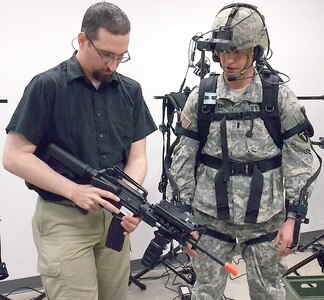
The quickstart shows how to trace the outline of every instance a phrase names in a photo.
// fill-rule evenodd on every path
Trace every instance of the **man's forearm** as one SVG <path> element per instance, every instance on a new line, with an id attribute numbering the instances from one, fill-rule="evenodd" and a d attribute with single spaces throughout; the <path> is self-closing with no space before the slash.
<path id="1" fill-rule="evenodd" d="M 70 199 L 73 188 L 76 184 L 56 172 L 45 163 L 33 154 L 36 148 L 36 147 L 25 139 L 22 135 L 14 133 L 10 133 L 7 137 L 4 149 L 3 158 L 3 165 L 6 170 L 15 175 L 40 188 L 53 193 L 58 194 L 68 199 Z"/>
<path id="2" fill-rule="evenodd" d="M 142 184 L 145 178 L 147 171 L 147 159 L 145 158 L 141 158 L 133 161 L 128 162 L 126 165 L 124 170 L 127 175 L 134 179 L 137 183 Z"/>

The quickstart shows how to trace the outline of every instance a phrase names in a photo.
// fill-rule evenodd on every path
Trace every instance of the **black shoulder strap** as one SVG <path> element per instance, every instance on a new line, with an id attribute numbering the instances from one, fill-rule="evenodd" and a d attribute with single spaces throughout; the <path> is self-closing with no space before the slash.
<path id="1" fill-rule="evenodd" d="M 283 142 L 283 138 L 281 134 L 281 123 L 279 111 L 278 106 L 278 99 L 279 79 L 278 75 L 274 74 L 267 70 L 265 70 L 261 73 L 262 79 L 263 95 L 261 107 L 261 116 L 270 135 L 274 141 L 278 148 L 282 148 Z"/>
<path id="2" fill-rule="evenodd" d="M 216 94 L 217 82 L 219 74 L 214 73 L 208 77 L 201 80 L 199 88 L 198 109 L 198 121 L 197 119 L 198 132 L 200 139 L 199 153 L 204 146 L 206 142 L 209 131 L 210 124 L 215 112 L 216 102 Z"/>
<path id="3" fill-rule="evenodd" d="M 276 74 L 271 73 L 270 71 L 266 69 L 261 73 L 262 79 L 263 93 L 263 97 L 261 107 L 261 116 L 269 133 L 274 141 L 278 148 L 282 148 L 283 144 L 283 141 L 298 133 L 305 132 L 309 137 L 313 136 L 314 132 L 313 128 L 306 115 L 304 107 L 301 108 L 301 112 L 303 113 L 305 119 L 305 123 L 301 123 L 290 129 L 282 133 L 281 132 L 281 123 L 280 114 L 278 106 L 278 94 L 280 77 Z"/>
<path id="4" fill-rule="evenodd" d="M 174 181 L 170 173 L 169 168 L 171 164 L 171 158 L 173 150 L 175 146 L 179 139 L 178 135 L 175 141 L 171 142 L 171 132 L 175 133 L 175 129 L 173 127 L 174 119 L 174 115 L 177 114 L 177 119 L 176 124 L 180 123 L 179 122 L 179 113 L 183 108 L 190 92 L 187 88 L 183 92 L 171 93 L 166 95 L 162 97 L 163 101 L 162 112 L 162 123 L 159 127 L 159 129 L 162 133 L 163 137 L 162 162 L 162 171 L 161 178 L 159 184 L 159 190 L 163 195 L 164 200 L 166 196 L 166 187 L 168 178 L 174 188 Z M 178 192 L 174 189 L 176 194 Z"/>

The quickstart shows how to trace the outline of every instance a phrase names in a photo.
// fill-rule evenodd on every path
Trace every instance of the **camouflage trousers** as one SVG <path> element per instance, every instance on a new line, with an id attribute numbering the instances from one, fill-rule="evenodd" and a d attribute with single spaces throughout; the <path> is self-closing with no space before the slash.
<path id="1" fill-rule="evenodd" d="M 247 280 L 249 288 L 249 292 L 251 300 L 282 300 L 286 299 L 284 290 L 281 279 L 287 269 L 282 257 L 277 256 L 279 247 L 274 247 L 271 241 L 250 245 L 240 244 L 242 257 L 246 265 Z M 191 300 L 215 300 L 222 299 L 226 285 L 227 278 L 228 274 L 222 266 L 198 250 L 198 257 L 192 258 L 192 265 L 196 275 L 196 281 L 193 288 Z M 239 242 L 245 241 L 272 232 L 277 231 L 282 222 L 283 216 L 277 215 L 266 224 L 240 225 L 231 225 L 226 222 L 215 219 L 196 211 L 195 218 L 199 224 L 205 225 L 209 224 L 208 227 L 217 231 L 237 238 Z M 226 262 L 231 262 L 235 251 L 235 243 L 226 242 L 203 234 L 198 242 L 217 257 Z"/>

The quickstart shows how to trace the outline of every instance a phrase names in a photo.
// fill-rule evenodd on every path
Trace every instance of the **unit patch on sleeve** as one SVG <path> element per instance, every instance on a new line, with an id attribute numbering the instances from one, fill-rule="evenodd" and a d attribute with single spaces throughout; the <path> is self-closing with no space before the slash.
<path id="1" fill-rule="evenodd" d="M 181 124 L 184 129 L 188 129 L 192 122 L 187 115 L 183 112 L 181 112 Z"/>

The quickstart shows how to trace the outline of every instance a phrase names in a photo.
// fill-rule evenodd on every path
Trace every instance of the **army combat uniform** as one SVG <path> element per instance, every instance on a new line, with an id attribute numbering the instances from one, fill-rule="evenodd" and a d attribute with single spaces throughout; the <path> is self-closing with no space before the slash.
<path id="1" fill-rule="evenodd" d="M 281 284 L 281 278 L 286 269 L 282 260 L 277 254 L 279 248 L 272 245 L 273 240 L 287 216 L 294 217 L 293 213 L 286 210 L 286 205 L 298 201 L 299 193 L 312 173 L 312 158 L 309 139 L 304 133 L 296 134 L 284 141 L 282 149 L 277 147 L 265 126 L 264 122 L 260 117 L 240 120 L 225 120 L 211 122 L 207 141 L 201 152 L 203 157 L 196 169 L 196 159 L 200 141 L 182 135 L 173 153 L 171 172 L 179 188 L 182 202 L 189 204 L 199 225 L 207 227 L 199 242 L 223 261 L 232 261 L 236 241 L 241 244 L 242 256 L 246 263 L 248 281 L 251 299 L 285 299 L 285 292 Z M 249 86 L 241 90 L 230 90 L 226 85 L 222 75 L 218 77 L 216 96 L 216 110 L 220 113 L 235 113 L 258 112 L 262 101 L 262 85 L 260 77 L 256 75 Z M 227 274 L 221 266 L 202 253 L 191 260 L 198 278 L 193 289 L 192 300 L 200 300 L 221 299 L 225 288 Z M 296 96 L 285 84 L 279 85 L 278 100 L 282 133 L 305 121 Z M 198 89 L 194 89 L 188 98 L 181 117 L 182 127 L 197 133 Z M 219 184 L 219 177 L 223 178 L 223 168 L 212 164 L 213 158 L 222 162 L 226 154 L 228 160 L 235 163 L 235 168 L 242 162 L 243 170 L 237 171 L 230 169 L 225 188 Z M 258 173 L 261 182 L 256 189 L 253 180 L 254 172 Z M 167 186 L 168 197 L 171 197 L 171 187 Z M 256 169 L 254 162 L 261 162 Z M 224 152 L 224 143 L 226 143 L 226 153 Z M 263 240 L 257 240 L 261 237 L 267 237 Z M 256 210 L 254 200 L 258 206 Z M 266 162 L 271 162 L 269 167 Z"/>

